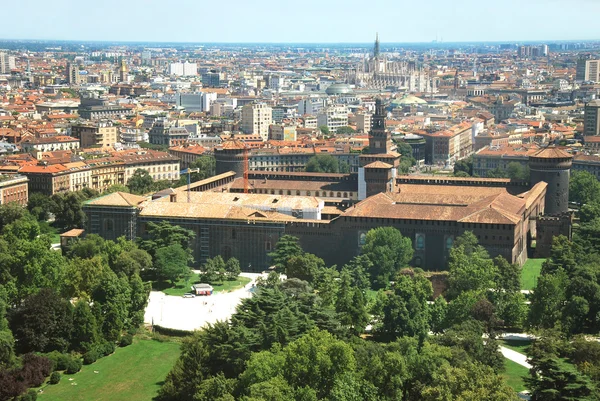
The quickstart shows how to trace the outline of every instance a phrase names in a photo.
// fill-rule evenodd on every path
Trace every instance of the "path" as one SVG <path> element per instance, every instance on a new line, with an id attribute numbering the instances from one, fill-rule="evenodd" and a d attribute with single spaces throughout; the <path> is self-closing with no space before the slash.
<path id="1" fill-rule="evenodd" d="M 500 351 L 505 358 L 510 360 L 530 370 L 531 366 L 527 361 L 527 356 L 511 349 L 501 346 L 499 347 Z"/>
<path id="2" fill-rule="evenodd" d="M 209 296 L 200 296 L 193 298 L 184 298 L 180 296 L 169 296 L 159 291 L 151 291 L 145 312 L 144 321 L 147 324 L 155 324 L 167 328 L 190 331 L 202 328 L 207 324 L 229 319 L 242 299 L 252 296 L 250 290 L 261 273 L 243 273 L 240 275 L 253 279 L 245 287 L 231 292 L 219 293 Z"/>

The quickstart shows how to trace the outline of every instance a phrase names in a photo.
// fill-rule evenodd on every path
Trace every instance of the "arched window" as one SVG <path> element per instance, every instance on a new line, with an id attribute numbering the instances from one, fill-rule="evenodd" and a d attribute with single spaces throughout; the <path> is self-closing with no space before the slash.
<path id="1" fill-rule="evenodd" d="M 296 191 L 296 196 L 300 196 L 300 194 L 301 194 L 299 190 Z"/>
<path id="2" fill-rule="evenodd" d="M 334 197 L 334 193 L 332 192 L 330 192 L 330 197 Z"/>
<path id="3" fill-rule="evenodd" d="M 291 195 L 291 190 L 287 190 L 287 195 Z"/>
<path id="4" fill-rule="evenodd" d="M 337 197 L 340 198 L 341 196 L 341 192 L 337 192 Z"/>
<path id="5" fill-rule="evenodd" d="M 307 191 L 306 195 L 309 196 L 311 196 L 311 191 Z"/>
<path id="6" fill-rule="evenodd" d="M 283 190 L 279 190 L 279 195 L 283 195 Z"/>
<path id="7" fill-rule="evenodd" d="M 345 197 L 343 198 L 347 198 L 348 196 L 347 192 L 344 192 L 343 196 Z"/>

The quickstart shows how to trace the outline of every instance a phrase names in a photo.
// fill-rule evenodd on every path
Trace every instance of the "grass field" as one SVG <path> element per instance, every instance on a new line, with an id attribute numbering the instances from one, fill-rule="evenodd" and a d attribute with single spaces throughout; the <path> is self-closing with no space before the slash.
<path id="1" fill-rule="evenodd" d="M 521 279 L 521 289 L 526 290 L 533 290 L 537 283 L 537 279 L 540 274 L 541 269 L 543 262 L 546 260 L 542 258 L 540 259 L 528 259 L 522 268 Z"/>
<path id="2" fill-rule="evenodd" d="M 168 295 L 180 296 L 186 293 L 191 292 L 191 287 L 193 284 L 200 283 L 198 275 L 194 274 L 190 278 L 186 279 L 182 279 L 177 282 L 174 287 L 167 288 L 161 289 L 162 292 Z M 223 281 L 222 285 L 213 285 L 214 292 L 231 291 L 242 287 L 249 283 L 251 279 L 246 277 L 238 276 L 236 280 L 232 281 Z"/>
<path id="3" fill-rule="evenodd" d="M 150 401 L 155 397 L 161 384 L 179 356 L 179 344 L 174 342 L 160 342 L 152 340 L 136 340 L 133 345 L 123 348 L 118 348 L 114 354 L 99 360 L 93 364 L 84 366 L 79 373 L 72 375 L 63 375 L 60 383 L 56 385 L 48 385 L 37 398 L 41 401 Z"/>
<path id="4" fill-rule="evenodd" d="M 526 341 L 504 340 L 500 340 L 500 344 L 505 347 L 525 355 L 527 355 L 527 351 L 530 345 L 530 341 Z"/>
<path id="5" fill-rule="evenodd" d="M 523 376 L 529 376 L 529 370 L 526 368 L 518 364 L 507 359 L 505 359 L 504 362 L 505 366 L 505 370 L 502 375 L 505 379 L 508 385 L 512 388 L 517 392 L 522 391 L 526 389 Z"/>

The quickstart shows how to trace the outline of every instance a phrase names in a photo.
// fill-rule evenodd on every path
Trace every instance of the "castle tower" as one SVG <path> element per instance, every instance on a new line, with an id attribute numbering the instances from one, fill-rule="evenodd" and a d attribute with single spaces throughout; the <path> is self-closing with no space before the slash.
<path id="1" fill-rule="evenodd" d="M 236 173 L 236 177 L 244 177 L 244 155 L 247 145 L 242 141 L 235 138 L 233 133 L 231 137 L 224 141 L 218 146 L 214 148 L 214 153 L 216 164 L 216 175 L 221 174 L 226 172 L 233 171 Z"/>
<path id="2" fill-rule="evenodd" d="M 392 149 L 392 145 L 391 134 L 387 132 L 385 127 L 386 111 L 381 99 L 377 97 L 375 113 L 372 118 L 372 126 L 369 135 L 369 152 L 360 155 L 359 160 L 360 165 L 358 181 L 359 181 L 358 195 L 359 201 L 380 192 L 388 192 L 393 190 L 393 185 L 400 159 L 400 155 Z"/>
<path id="3" fill-rule="evenodd" d="M 128 80 L 128 69 L 127 64 L 126 64 L 124 59 L 122 58 L 121 57 L 120 63 L 119 70 L 118 68 L 119 74 L 119 81 L 122 82 L 127 82 Z"/>
<path id="4" fill-rule="evenodd" d="M 555 147 L 547 147 L 537 152 L 529 157 L 530 177 L 530 185 L 533 186 L 539 182 L 543 181 L 548 183 L 545 201 L 545 215 L 557 215 L 563 213 L 568 212 L 569 186 L 570 172 L 573 158 L 570 154 Z"/>

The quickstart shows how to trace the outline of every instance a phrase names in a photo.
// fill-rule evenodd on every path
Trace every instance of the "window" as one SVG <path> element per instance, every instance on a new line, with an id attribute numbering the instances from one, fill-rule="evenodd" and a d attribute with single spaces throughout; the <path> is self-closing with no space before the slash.
<path id="1" fill-rule="evenodd" d="M 337 192 L 337 197 L 340 198 L 341 197 L 341 193 L 339 192 Z"/>
<path id="2" fill-rule="evenodd" d="M 272 242 L 269 241 L 265 242 L 265 249 L 266 251 L 270 251 L 272 250 L 271 243 Z"/>
<path id="3" fill-rule="evenodd" d="M 104 227 L 105 231 L 113 231 L 114 227 L 114 223 L 113 219 L 104 219 Z"/>
<path id="4" fill-rule="evenodd" d="M 235 229 L 232 229 L 231 234 L 231 239 L 236 239 L 237 234 Z"/>

